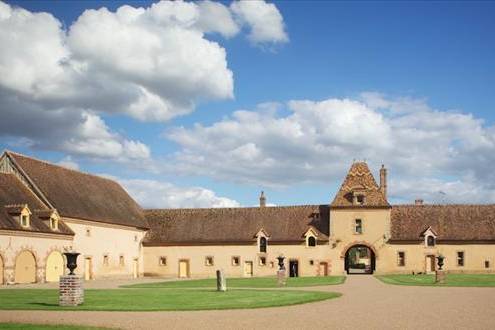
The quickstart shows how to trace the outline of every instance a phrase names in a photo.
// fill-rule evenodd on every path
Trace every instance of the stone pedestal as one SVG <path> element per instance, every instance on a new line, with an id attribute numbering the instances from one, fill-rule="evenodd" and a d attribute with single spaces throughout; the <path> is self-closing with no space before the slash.
<path id="1" fill-rule="evenodd" d="M 277 278 L 278 286 L 285 286 L 286 284 L 286 271 L 285 269 L 283 270 L 278 270 L 277 273 Z"/>
<path id="2" fill-rule="evenodd" d="M 226 279 L 222 270 L 218 270 L 216 271 L 217 281 L 217 291 L 223 292 L 227 291 Z"/>
<path id="3" fill-rule="evenodd" d="M 77 306 L 83 303 L 84 299 L 83 278 L 76 275 L 64 275 L 60 276 L 59 289 L 59 306 Z"/>
<path id="4" fill-rule="evenodd" d="M 435 283 L 443 284 L 445 283 L 446 275 L 445 271 L 441 270 L 437 270 L 435 273 Z"/>

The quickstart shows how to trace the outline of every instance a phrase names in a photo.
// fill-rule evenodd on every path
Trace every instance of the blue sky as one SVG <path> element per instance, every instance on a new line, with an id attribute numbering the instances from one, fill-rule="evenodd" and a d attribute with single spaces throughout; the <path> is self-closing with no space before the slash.
<path id="1" fill-rule="evenodd" d="M 140 158 L 112 156 L 54 142 L 53 138 L 7 128 L 8 122 L 16 123 L 19 116 L 29 121 L 33 112 L 19 110 L 7 112 L 0 147 L 17 151 L 55 162 L 63 161 L 84 171 L 114 176 L 145 206 L 176 207 L 254 205 L 261 188 L 267 192 L 268 201 L 277 205 L 325 203 L 332 199 L 353 159 L 366 158 L 375 173 L 381 163 L 386 163 L 390 172 L 392 202 L 408 202 L 419 196 L 433 202 L 495 202 L 494 178 L 484 176 L 492 161 L 495 143 L 494 128 L 495 44 L 493 40 L 495 3 L 485 2 L 358 2 L 285 1 L 270 3 L 267 18 L 254 17 L 249 8 L 234 10 L 230 2 L 220 3 L 230 12 L 240 31 L 226 38 L 225 24 L 217 32 L 199 31 L 204 41 L 217 43 L 225 52 L 226 69 L 233 74 L 231 96 L 219 95 L 213 88 L 204 95 L 202 89 L 185 86 L 191 81 L 177 82 L 182 87 L 180 102 L 190 98 L 195 104 L 188 114 L 176 115 L 166 120 L 140 120 L 126 112 L 85 103 L 80 112 L 88 111 L 101 119 L 120 144 L 123 140 L 140 142 L 150 153 Z M 112 14 L 124 4 L 150 9 L 151 2 L 91 2 L 8 1 L 12 10 L 20 7 L 31 12 L 47 12 L 62 23 L 61 32 L 66 35 L 86 9 L 99 9 L 105 5 Z M 75 60 L 100 67 L 96 60 L 88 60 L 92 54 L 87 43 L 75 44 L 76 36 L 63 39 Z M 25 97 L 26 93 L 12 86 L 17 71 L 0 59 L 0 69 L 14 77 L 1 83 L 0 87 Z M 29 101 L 43 103 L 38 111 L 54 111 L 51 96 L 29 95 Z M 58 139 L 64 136 L 86 146 L 99 141 L 61 131 Z M 266 32 L 264 39 L 254 38 L 255 24 L 264 28 L 279 24 L 279 29 Z M 10 48 L 23 53 L 30 45 L 4 37 L 0 41 L 14 43 Z M 240 121 L 234 114 L 239 109 L 259 117 Z M 115 72 L 115 82 L 122 79 L 117 69 L 108 67 L 108 76 Z M 44 128 L 54 123 L 52 118 L 40 117 Z M 12 28 L 10 35 L 16 32 L 11 16 L 3 23 Z M 226 122 L 236 127 L 236 131 L 225 130 Z M 290 103 L 295 100 L 307 100 L 309 105 Z M 316 148 L 314 152 L 302 148 L 307 143 Z M 152 29 L 156 21 L 148 20 L 145 27 Z M 180 137 L 170 138 L 182 126 Z M 208 147 L 216 145 L 219 149 L 211 152 Z M 105 102 L 112 102 L 111 96 L 106 96 Z M 64 110 L 71 101 L 64 100 Z M 194 70 L 183 73 L 194 76 Z M 100 79 L 89 74 L 87 79 Z M 24 24 L 45 24 L 29 21 Z"/>

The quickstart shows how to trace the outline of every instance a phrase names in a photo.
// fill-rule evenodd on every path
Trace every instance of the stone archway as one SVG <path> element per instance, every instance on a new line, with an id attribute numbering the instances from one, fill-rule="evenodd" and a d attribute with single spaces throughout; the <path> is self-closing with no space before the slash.
<path id="1" fill-rule="evenodd" d="M 377 257 L 376 252 L 372 245 L 365 242 L 355 242 L 350 244 L 342 251 L 341 256 L 344 260 L 344 268 L 347 274 L 373 274 L 376 268 L 376 259 Z"/>
<path id="2" fill-rule="evenodd" d="M 52 251 L 49 255 L 46 260 L 46 265 L 45 276 L 46 282 L 58 282 L 60 277 L 64 272 L 64 259 L 62 254 L 58 251 Z"/>
<path id="3" fill-rule="evenodd" d="M 14 279 L 15 283 L 36 283 L 36 260 L 34 254 L 30 251 L 24 250 L 16 257 L 15 264 L 15 270 Z"/>

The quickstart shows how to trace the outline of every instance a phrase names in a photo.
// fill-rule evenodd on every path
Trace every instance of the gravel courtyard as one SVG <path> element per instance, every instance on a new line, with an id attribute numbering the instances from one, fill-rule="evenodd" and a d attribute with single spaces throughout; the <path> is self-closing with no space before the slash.
<path id="1" fill-rule="evenodd" d="M 202 311 L 190 312 L 89 312 L 27 311 L 0 311 L 0 322 L 58 323 L 103 326 L 126 329 L 251 329 L 255 328 L 274 329 L 414 329 L 420 328 L 455 329 L 495 329 L 495 288 L 412 287 L 387 285 L 371 276 L 361 275 L 349 276 L 343 285 L 308 288 L 312 290 L 336 291 L 344 294 L 341 298 L 295 306 L 247 310 Z"/>

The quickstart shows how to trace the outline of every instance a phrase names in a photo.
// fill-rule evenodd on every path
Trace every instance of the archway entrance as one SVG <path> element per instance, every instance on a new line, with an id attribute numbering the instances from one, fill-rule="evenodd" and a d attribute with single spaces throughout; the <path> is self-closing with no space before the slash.
<path id="1" fill-rule="evenodd" d="M 36 263 L 34 255 L 29 251 L 22 251 L 17 257 L 15 263 L 15 283 L 36 283 Z"/>
<path id="2" fill-rule="evenodd" d="M 46 264 L 46 281 L 49 282 L 58 282 L 61 275 L 63 275 L 64 269 L 64 259 L 61 253 L 57 251 L 52 251 L 54 252 L 51 252 L 47 259 Z"/>
<path id="3" fill-rule="evenodd" d="M 366 245 L 354 245 L 347 250 L 345 256 L 345 269 L 348 274 L 373 274 L 375 267 L 376 259 L 374 251 Z"/>

